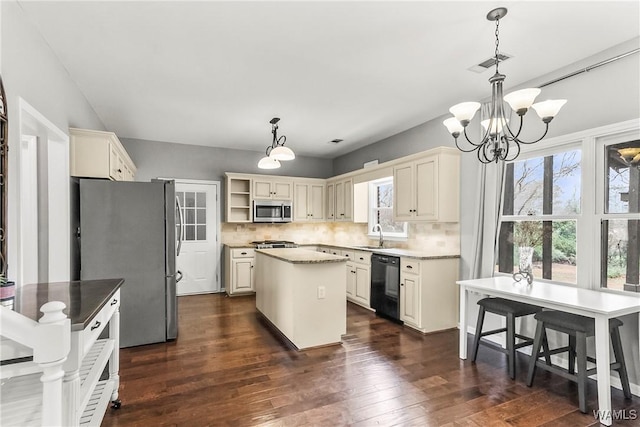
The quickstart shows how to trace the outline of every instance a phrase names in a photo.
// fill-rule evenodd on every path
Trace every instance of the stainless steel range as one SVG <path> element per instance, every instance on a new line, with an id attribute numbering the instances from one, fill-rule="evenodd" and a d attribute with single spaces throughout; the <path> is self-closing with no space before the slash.
<path id="1" fill-rule="evenodd" d="M 295 243 L 290 241 L 272 240 L 266 240 L 262 241 L 255 241 L 251 242 L 255 247 L 257 249 L 262 249 L 283 248 L 296 248 L 299 246 Z"/>

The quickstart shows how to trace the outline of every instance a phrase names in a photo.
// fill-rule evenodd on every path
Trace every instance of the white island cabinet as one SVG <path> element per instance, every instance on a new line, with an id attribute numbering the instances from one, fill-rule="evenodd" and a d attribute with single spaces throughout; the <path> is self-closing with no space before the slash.
<path id="1" fill-rule="evenodd" d="M 0 426 L 15 426 L 59 425 L 68 426 L 99 426 L 109 404 L 116 409 L 121 406 L 118 398 L 119 378 L 119 315 L 121 278 L 98 280 L 32 284 L 24 285 L 16 291 L 14 312 L 2 314 L 3 327 L 6 320 L 13 328 L 25 327 L 30 331 L 20 334 L 18 342 L 34 349 L 32 362 L 29 357 L 3 361 L 0 391 Z M 52 301 L 64 308 L 70 320 L 59 325 L 66 329 L 66 338 L 60 340 L 54 330 L 52 334 L 43 335 L 28 324 L 39 320 L 42 325 L 41 304 Z M 65 346 L 67 355 L 55 362 L 63 368 L 54 373 L 38 365 L 42 356 L 37 350 L 38 346 L 47 354 Z M 47 383 L 56 379 L 61 380 L 54 391 L 46 389 Z M 2 335 L 14 339 L 10 331 L 3 328 Z M 104 330 L 108 331 L 108 337 L 101 336 Z M 43 322 L 50 327 L 52 322 Z"/>
<path id="2" fill-rule="evenodd" d="M 255 272 L 256 276 L 256 306 L 259 312 L 283 335 L 298 349 L 302 349 L 340 343 L 342 335 L 346 334 L 346 258 L 298 248 L 284 249 L 256 250 Z"/>

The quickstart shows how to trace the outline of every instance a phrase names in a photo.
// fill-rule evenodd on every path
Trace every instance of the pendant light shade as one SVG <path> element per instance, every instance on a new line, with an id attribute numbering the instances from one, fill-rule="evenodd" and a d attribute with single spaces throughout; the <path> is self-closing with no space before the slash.
<path id="1" fill-rule="evenodd" d="M 290 148 L 282 146 L 277 146 L 271 151 L 270 156 L 271 157 L 280 161 L 287 161 L 295 159 L 295 155 L 294 153 Z"/>
<path id="2" fill-rule="evenodd" d="M 268 156 L 266 156 L 261 159 L 258 163 L 258 167 L 261 169 L 276 169 L 281 167 L 281 166 L 280 162 L 276 159 L 272 157 Z"/>
<path id="3" fill-rule="evenodd" d="M 287 161 L 295 159 L 295 153 L 289 148 L 284 146 L 287 137 L 283 135 L 279 137 L 277 135 L 278 123 L 281 118 L 273 118 L 270 122 L 272 125 L 272 133 L 273 135 L 272 144 L 266 148 L 266 156 L 258 162 L 258 167 L 262 169 L 275 169 L 281 166 L 280 161 Z"/>

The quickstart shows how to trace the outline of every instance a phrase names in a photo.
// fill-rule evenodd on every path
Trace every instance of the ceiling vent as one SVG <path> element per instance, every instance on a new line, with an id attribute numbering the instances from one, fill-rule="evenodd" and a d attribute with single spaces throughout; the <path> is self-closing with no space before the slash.
<path id="1" fill-rule="evenodd" d="M 330 141 L 329 142 L 329 143 L 336 144 L 342 143 L 343 139 L 334 139 Z"/>
<path id="2" fill-rule="evenodd" d="M 495 56 L 469 68 L 467 69 L 477 73 L 481 73 L 495 66 Z M 498 59 L 500 63 L 504 62 L 508 59 L 512 58 L 512 55 L 508 54 L 500 53 L 498 55 Z"/>

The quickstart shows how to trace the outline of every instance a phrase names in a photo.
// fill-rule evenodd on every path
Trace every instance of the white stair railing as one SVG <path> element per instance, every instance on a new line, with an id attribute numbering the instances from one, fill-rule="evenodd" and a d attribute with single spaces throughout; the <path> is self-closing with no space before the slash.
<path id="1" fill-rule="evenodd" d="M 58 301 L 54 301 L 44 304 L 40 309 L 45 315 L 37 322 L 32 320 L 6 307 L 0 307 L 0 335 L 33 349 L 33 361 L 38 364 L 44 374 L 39 378 L 42 383 L 42 426 L 57 426 L 62 425 L 63 416 L 62 411 L 62 381 L 64 374 L 63 365 L 70 350 L 70 338 L 71 332 L 70 321 L 63 312 L 65 304 Z"/>

